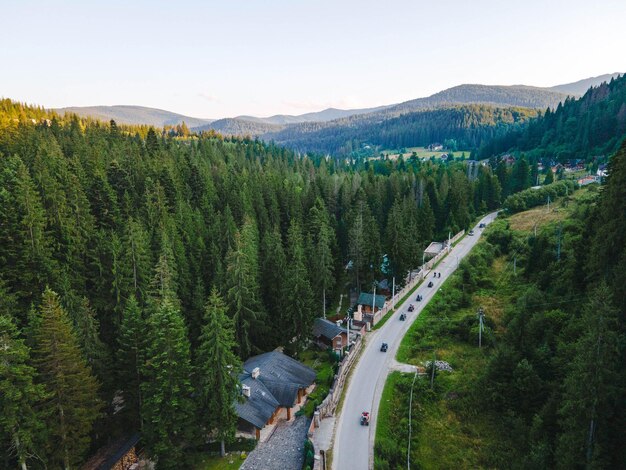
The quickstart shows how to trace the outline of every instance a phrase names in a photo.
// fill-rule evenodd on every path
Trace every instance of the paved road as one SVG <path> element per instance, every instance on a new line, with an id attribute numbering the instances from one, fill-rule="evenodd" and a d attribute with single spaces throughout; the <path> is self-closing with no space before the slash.
<path id="1" fill-rule="evenodd" d="M 466 236 L 457 244 L 435 270 L 441 273 L 441 278 L 434 279 L 430 273 L 427 281 L 433 280 L 434 285 L 431 289 L 427 287 L 427 282 L 423 283 L 405 303 L 397 306 L 397 310 L 382 328 L 368 335 L 366 344 L 359 361 L 356 365 L 346 392 L 341 413 L 337 420 L 336 432 L 333 451 L 333 469 L 338 470 L 365 470 L 373 468 L 373 452 L 378 406 L 386 378 L 402 338 L 412 323 L 445 280 L 453 273 L 461 259 L 466 256 L 476 243 L 482 232 L 477 225 L 474 229 L 474 236 Z M 370 426 L 360 426 L 359 419 L 362 411 L 370 411 L 372 416 Z M 484 217 L 479 223 L 489 224 L 496 216 L 495 212 Z M 389 346 L 387 354 L 380 351 L 381 342 L 387 342 Z M 407 321 L 399 321 L 400 312 L 407 312 Z M 408 312 L 407 308 L 411 302 L 415 307 L 414 312 Z M 416 302 L 415 298 L 418 293 L 423 296 L 422 302 Z"/>

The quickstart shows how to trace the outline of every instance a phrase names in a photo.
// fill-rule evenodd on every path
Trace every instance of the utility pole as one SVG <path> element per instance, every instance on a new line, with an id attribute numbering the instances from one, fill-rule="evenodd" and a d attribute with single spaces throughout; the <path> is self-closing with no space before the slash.
<path id="1" fill-rule="evenodd" d="M 560 221 L 559 224 L 557 232 L 557 261 L 560 261 L 561 247 L 561 246 L 562 225 Z"/>
<path id="2" fill-rule="evenodd" d="M 550 197 L 548 194 L 547 201 L 547 210 L 549 213 L 550 209 Z"/>
<path id="3" fill-rule="evenodd" d="M 347 342 L 346 347 L 346 353 L 348 352 L 350 345 L 350 330 L 351 310 L 352 308 L 350 307 L 347 312 L 346 323 Z"/>
<path id="4" fill-rule="evenodd" d="M 372 315 L 376 314 L 375 313 L 375 306 L 376 288 L 376 282 L 374 282 L 373 287 L 373 291 L 372 308 Z"/>
<path id="5" fill-rule="evenodd" d="M 451 233 L 449 230 L 448 243 L 448 248 L 447 246 L 448 250 L 447 251 L 449 252 L 451 248 L 451 244 L 450 241 L 451 237 Z"/>
<path id="6" fill-rule="evenodd" d="M 395 309 L 395 276 L 393 276 L 392 281 L 392 309 Z"/>
<path id="7" fill-rule="evenodd" d="M 483 325 L 484 311 L 482 307 L 479 307 L 478 311 L 479 323 L 479 348 L 483 347 L 482 346 L 482 337 Z"/>

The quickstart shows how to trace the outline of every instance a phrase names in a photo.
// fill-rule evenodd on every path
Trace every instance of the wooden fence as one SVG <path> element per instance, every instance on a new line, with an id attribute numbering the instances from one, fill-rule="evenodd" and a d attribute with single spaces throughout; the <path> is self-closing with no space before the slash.
<path id="1" fill-rule="evenodd" d="M 321 419 L 331 416 L 333 416 L 345 385 L 349 371 L 355 360 L 362 346 L 363 341 L 360 336 L 357 336 L 357 340 L 349 352 L 340 363 L 331 388 L 328 394 L 321 404 L 317 408 Z"/>

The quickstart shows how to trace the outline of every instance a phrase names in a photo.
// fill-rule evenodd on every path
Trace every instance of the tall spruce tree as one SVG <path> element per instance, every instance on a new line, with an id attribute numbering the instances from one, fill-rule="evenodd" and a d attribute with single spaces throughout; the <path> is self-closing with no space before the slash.
<path id="1" fill-rule="evenodd" d="M 234 404 L 239 395 L 239 373 L 241 369 L 241 362 L 234 352 L 237 344 L 234 338 L 234 327 L 232 321 L 227 315 L 227 306 L 214 286 L 207 303 L 204 316 L 196 362 L 198 409 L 199 424 L 214 438 L 221 442 L 221 455 L 225 456 L 225 443 L 234 441 L 237 418 Z"/>
<path id="2" fill-rule="evenodd" d="M 143 369 L 144 380 L 141 385 L 142 400 L 141 409 L 144 441 L 151 456 L 155 458 L 159 468 L 168 469 L 180 468 L 184 461 L 183 446 L 189 442 L 193 427 L 193 408 L 191 380 L 190 346 L 186 333 L 186 329 L 178 308 L 170 298 L 165 298 L 148 319 L 149 331 L 146 358 Z"/>
<path id="3" fill-rule="evenodd" d="M 98 398 L 98 384 L 82 354 L 77 337 L 72 328 L 69 317 L 61 305 L 57 294 L 48 288 L 44 292 L 39 312 L 39 318 L 34 333 L 35 348 L 33 352 L 34 361 L 38 372 L 38 382 L 44 386 L 49 398 L 40 406 L 45 419 L 46 431 L 48 436 L 46 450 L 48 465 L 52 467 L 62 467 L 67 470 L 77 467 L 89 447 L 91 427 L 99 415 L 102 405 Z"/>
<path id="4" fill-rule="evenodd" d="M 42 416 L 38 409 L 38 405 L 46 398 L 43 386 L 35 383 L 35 369 L 29 365 L 30 359 L 30 350 L 19 336 L 17 328 L 9 316 L 0 312 L 0 442 L 6 442 L 9 446 L 7 453 L 15 458 L 17 465 L 23 470 L 27 470 L 27 465 L 30 461 L 41 460 L 38 446 L 42 444 L 43 430 Z"/>
<path id="5" fill-rule="evenodd" d="M 192 421 L 194 410 L 191 381 L 192 371 L 190 345 L 185 324 L 180 311 L 180 303 L 173 289 L 175 285 L 174 276 L 170 269 L 167 255 L 163 254 L 155 267 L 154 286 L 153 292 L 155 297 L 149 303 L 148 329 L 145 359 L 143 366 L 143 380 L 141 384 L 141 413 L 144 441 L 151 456 L 157 460 L 159 468 L 167 469 L 180 468 L 184 463 L 183 447 L 190 442 L 193 431 Z"/>
<path id="6" fill-rule="evenodd" d="M 135 296 L 131 296 L 127 303 L 123 313 L 118 341 L 119 347 L 116 354 L 118 367 L 117 368 L 118 386 L 123 392 L 124 413 L 132 427 L 136 429 L 142 428 L 142 422 L 140 418 L 140 412 L 142 405 L 142 398 L 141 385 L 143 381 L 143 369 L 146 356 L 146 346 L 145 321 Z"/>
<path id="7" fill-rule="evenodd" d="M 334 241 L 334 232 L 330 224 L 328 213 L 322 199 L 318 197 L 315 202 L 309 213 L 310 226 L 310 230 L 312 238 L 312 252 L 308 255 L 312 264 L 312 282 L 314 286 L 317 299 L 321 300 L 322 304 L 322 310 L 325 317 L 326 310 L 326 299 L 327 291 L 333 287 L 335 282 L 333 270 L 334 266 L 334 262 L 332 248 Z"/>
<path id="8" fill-rule="evenodd" d="M 285 307 L 282 324 L 286 342 L 289 349 L 298 352 L 302 350 L 311 334 L 311 331 L 315 317 L 315 310 L 313 304 L 313 294 L 307 270 L 302 232 L 300 226 L 296 221 L 292 220 L 288 233 L 287 240 L 288 263 L 284 288 Z"/>
<path id="9" fill-rule="evenodd" d="M 267 315 L 268 324 L 279 325 L 282 313 L 284 311 L 283 284 L 285 281 L 285 271 L 287 264 L 286 257 L 282 243 L 279 227 L 275 227 L 267 232 L 263 238 L 261 254 L 262 260 L 261 272 L 262 294 Z M 268 332 L 268 339 L 270 339 L 270 347 L 275 347 L 280 344 L 282 338 L 279 337 L 280 329 L 276 328 L 271 328 Z"/>
<path id="10" fill-rule="evenodd" d="M 263 325 L 261 319 L 263 315 L 260 294 L 258 257 L 258 245 L 255 228 L 251 220 L 245 221 L 241 231 L 235 234 L 234 248 L 230 250 L 227 256 L 226 288 L 227 292 L 226 296 L 231 316 L 235 324 L 236 337 L 238 342 L 240 355 L 245 358 L 251 354 L 255 345 L 254 339 L 259 337 L 258 331 Z"/>
<path id="11" fill-rule="evenodd" d="M 110 368 L 109 354 L 105 345 L 101 340 L 99 334 L 99 323 L 95 313 L 89 303 L 88 297 L 83 297 L 79 307 L 73 317 L 75 329 L 79 342 L 84 357 L 93 371 L 102 383 L 109 377 L 109 366 Z"/>

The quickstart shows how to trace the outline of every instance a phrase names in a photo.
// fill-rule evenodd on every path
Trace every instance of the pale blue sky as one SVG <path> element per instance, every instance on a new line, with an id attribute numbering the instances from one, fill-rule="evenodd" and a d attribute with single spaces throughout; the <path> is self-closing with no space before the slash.
<path id="1" fill-rule="evenodd" d="M 264 116 L 279 113 L 298 114 L 330 107 L 368 107 L 418 98 L 461 83 L 555 85 L 605 73 L 626 71 L 626 0 L 515 1 L 497 0 L 381 0 L 377 1 L 321 0 L 121 1 L 16 1 L 0 0 L 0 96 L 50 107 L 131 104 L 161 108 L 193 116 L 211 118 L 249 114 Z"/>

